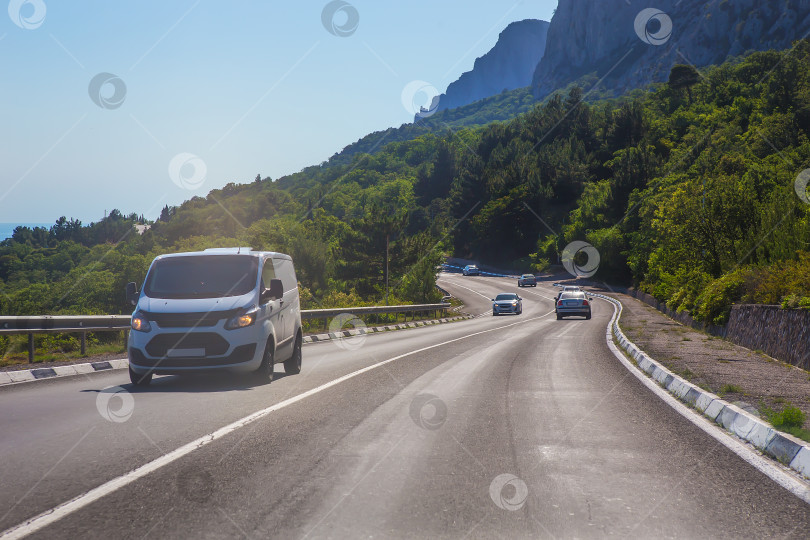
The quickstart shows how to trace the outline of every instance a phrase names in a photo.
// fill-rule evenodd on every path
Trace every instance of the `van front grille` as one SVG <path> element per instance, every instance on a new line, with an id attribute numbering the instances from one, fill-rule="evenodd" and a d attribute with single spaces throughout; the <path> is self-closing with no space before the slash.
<path id="1" fill-rule="evenodd" d="M 169 350 L 175 349 L 184 350 L 196 350 L 203 349 L 205 352 L 205 356 L 221 356 L 227 353 L 229 347 L 229 343 L 219 335 L 215 333 L 207 333 L 194 332 L 190 333 L 180 333 L 160 334 L 156 336 L 146 345 L 145 349 L 148 354 L 153 357 L 163 357 L 167 356 Z"/>

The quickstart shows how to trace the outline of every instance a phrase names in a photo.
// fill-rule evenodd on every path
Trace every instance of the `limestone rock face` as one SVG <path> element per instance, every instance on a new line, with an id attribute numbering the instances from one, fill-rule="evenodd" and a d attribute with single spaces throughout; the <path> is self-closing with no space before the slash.
<path id="1" fill-rule="evenodd" d="M 498 94 L 505 89 L 510 90 L 530 86 L 534 72 L 545 50 L 546 38 L 549 23 L 544 21 L 529 19 L 513 23 L 502 31 L 496 44 L 489 52 L 475 61 L 473 70 L 462 74 L 460 78 L 449 86 L 446 93 L 439 97 L 438 110 L 451 109 L 472 103 L 478 100 Z"/>
<path id="2" fill-rule="evenodd" d="M 810 30 L 810 0 L 632 0 L 559 0 L 559 5 L 549 26 L 545 53 L 538 65 L 532 81 L 532 91 L 536 97 L 542 98 L 585 75 L 595 75 L 601 87 L 617 95 L 656 82 L 666 82 L 672 65 L 690 63 L 697 67 L 720 63 L 733 56 L 756 50 L 787 49 Z"/>

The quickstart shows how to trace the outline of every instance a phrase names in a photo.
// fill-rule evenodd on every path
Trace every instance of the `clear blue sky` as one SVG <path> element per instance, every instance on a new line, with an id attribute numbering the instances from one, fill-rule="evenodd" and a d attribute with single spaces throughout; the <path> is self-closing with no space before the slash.
<path id="1" fill-rule="evenodd" d="M 63 214 L 89 223 L 114 208 L 155 218 L 164 204 L 175 204 L 231 182 L 249 182 L 258 174 L 275 178 L 323 161 L 350 143 L 371 132 L 408 122 L 413 118 L 402 104 L 402 90 L 413 80 L 427 81 L 441 91 L 495 44 L 498 34 L 509 22 L 530 18 L 549 20 L 557 0 L 410 0 L 406 2 L 350 0 L 360 19 L 355 32 L 345 37 L 334 36 L 324 26 L 321 15 L 328 0 L 278 1 L 99 1 L 11 0 L 8 15 L 0 10 L 0 61 L 4 80 L 0 88 L 0 161 L 0 222 L 51 222 Z M 181 152 L 200 157 L 180 168 L 187 190 L 170 178 L 169 163 Z M 126 86 L 118 91 L 112 83 L 100 85 L 95 104 L 89 93 L 90 82 L 98 73 L 113 73 Z M 333 20 L 339 29 L 349 22 L 349 8 L 337 12 Z M 200 162 L 205 166 L 205 180 L 199 181 Z"/>

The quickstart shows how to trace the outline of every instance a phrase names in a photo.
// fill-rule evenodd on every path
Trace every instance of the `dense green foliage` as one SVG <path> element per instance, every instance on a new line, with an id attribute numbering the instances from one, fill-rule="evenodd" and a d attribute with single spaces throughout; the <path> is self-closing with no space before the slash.
<path id="1" fill-rule="evenodd" d="M 588 103 L 576 87 L 507 122 L 454 130 L 428 130 L 415 138 L 387 143 L 371 154 L 352 151 L 274 182 L 267 179 L 244 185 L 231 185 L 165 210 L 160 220 L 142 236 L 129 232 L 134 219 L 117 214 L 87 228 L 68 221 L 52 230 L 21 230 L 0 246 L 0 300 L 3 314 L 65 312 L 120 312 L 124 283 L 142 280 L 151 258 L 158 253 L 236 244 L 288 252 L 294 257 L 310 305 L 383 300 L 388 259 L 390 297 L 411 302 L 435 299 L 434 270 L 443 252 L 520 270 L 557 263 L 564 246 L 577 239 L 596 246 L 602 258 L 597 278 L 615 283 L 635 283 L 676 309 L 686 309 L 702 320 L 723 324 L 733 301 L 778 303 L 794 294 L 799 300 L 810 295 L 810 206 L 797 196 L 793 180 L 810 165 L 810 42 L 804 41 L 790 52 L 767 52 L 705 70 L 699 78 L 683 65 L 674 69 L 671 82 L 621 98 Z M 502 96 L 502 103 L 521 102 L 517 92 Z"/>

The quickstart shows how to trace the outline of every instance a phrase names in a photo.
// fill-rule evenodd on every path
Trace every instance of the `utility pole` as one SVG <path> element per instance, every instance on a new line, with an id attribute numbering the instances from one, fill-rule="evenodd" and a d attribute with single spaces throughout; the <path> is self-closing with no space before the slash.
<path id="1" fill-rule="evenodd" d="M 389 284 L 389 242 L 390 234 L 386 232 L 386 241 L 385 264 L 385 281 L 386 293 L 385 302 L 388 306 Z"/>

